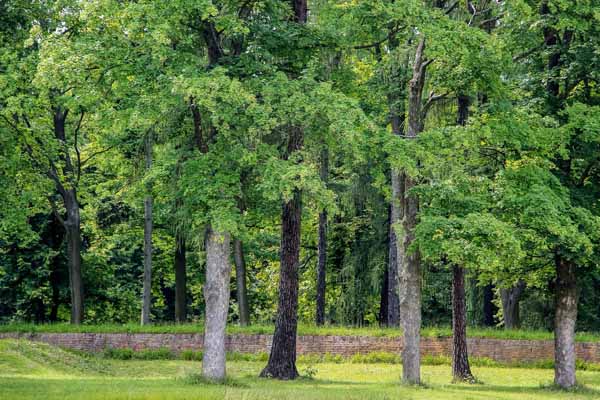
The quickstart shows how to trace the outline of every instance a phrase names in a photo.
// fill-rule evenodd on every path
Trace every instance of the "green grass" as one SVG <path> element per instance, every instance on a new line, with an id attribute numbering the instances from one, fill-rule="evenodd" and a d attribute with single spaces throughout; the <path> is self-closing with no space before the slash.
<path id="1" fill-rule="evenodd" d="M 201 324 L 158 324 L 143 326 L 136 324 L 71 325 L 66 323 L 48 324 L 10 323 L 12 324 L 0 324 L 0 332 L 37 333 L 69 333 L 73 332 L 90 333 L 203 333 L 203 328 Z M 298 329 L 298 335 L 332 335 L 355 336 L 398 337 L 402 334 L 399 328 L 329 326 L 317 327 L 313 325 L 299 324 Z M 469 328 L 468 336 L 474 338 L 514 339 L 533 340 L 550 340 L 554 338 L 552 332 L 535 330 L 509 330 L 489 328 Z M 230 324 L 227 329 L 229 334 L 272 334 L 274 330 L 273 325 L 254 325 L 247 327 L 242 327 Z M 422 337 L 451 337 L 451 329 L 447 327 L 427 327 L 422 330 Z M 591 342 L 600 341 L 600 332 L 578 332 L 576 340 L 580 342 Z"/>
<path id="2" fill-rule="evenodd" d="M 89 400 L 108 400 L 125 399 L 129 400 L 230 399 L 300 400 L 349 399 L 422 399 L 526 399 L 530 400 L 555 399 L 600 399 L 600 374 L 586 371 L 578 372 L 579 389 L 567 392 L 556 390 L 551 384 L 553 372 L 547 369 L 521 369 L 482 367 L 474 367 L 473 371 L 482 384 L 451 384 L 450 368 L 446 365 L 423 366 L 422 374 L 425 385 L 420 387 L 400 386 L 401 364 L 320 363 L 299 362 L 298 369 L 305 376 L 289 383 L 256 378 L 265 363 L 261 361 L 231 361 L 227 364 L 229 379 L 223 384 L 209 384 L 198 375 L 202 365 L 196 361 L 172 360 L 118 360 L 80 355 L 43 344 L 12 340 L 0 340 L 0 399 L 21 400 L 29 399 L 62 400 L 84 399 Z"/>

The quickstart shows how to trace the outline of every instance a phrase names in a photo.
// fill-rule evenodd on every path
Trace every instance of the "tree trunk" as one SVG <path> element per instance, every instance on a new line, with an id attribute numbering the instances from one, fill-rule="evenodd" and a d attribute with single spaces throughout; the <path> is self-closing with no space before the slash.
<path id="1" fill-rule="evenodd" d="M 326 273 L 327 251 L 327 210 L 322 210 L 319 214 L 318 243 L 318 255 L 316 295 L 316 325 L 323 325 L 325 321 L 326 289 Z M 321 179 L 325 184 L 328 178 L 328 152 L 327 148 L 324 148 L 321 153 L 321 169 L 320 171 Z"/>
<path id="2" fill-rule="evenodd" d="M 246 283 L 246 265 L 243 250 L 243 244 L 241 240 L 235 238 L 234 243 L 234 258 L 236 270 L 237 297 L 239 312 L 239 322 L 241 326 L 247 326 L 250 322 L 248 301 Z"/>
<path id="3" fill-rule="evenodd" d="M 291 200 L 284 202 L 282 209 L 282 216 L 280 262 L 279 297 L 275 330 L 270 354 L 267 366 L 261 372 L 260 377 L 271 377 L 279 379 L 295 379 L 298 375 L 296 365 L 296 343 L 298 296 L 298 272 L 300 248 L 302 204 L 302 194 L 300 190 L 295 189 Z M 303 148 L 304 136 L 303 129 L 298 126 L 290 126 L 287 148 L 283 158 L 287 160 L 290 154 Z M 302 25 L 307 23 L 308 8 L 306 0 L 292 0 L 295 22 Z"/>
<path id="4" fill-rule="evenodd" d="M 409 252 L 409 248 L 414 240 L 414 230 L 417 224 L 417 218 L 419 203 L 418 198 L 413 194 L 408 194 L 415 185 L 414 179 L 404 173 L 404 187 L 405 193 L 403 201 L 404 208 L 402 217 L 402 237 L 397 237 L 397 253 L 399 268 L 399 283 L 401 324 L 404 336 L 402 355 L 403 371 L 403 382 L 411 384 L 420 384 L 420 338 L 421 316 L 421 279 L 420 256 L 418 251 Z M 425 71 L 428 64 L 423 58 L 425 39 L 421 37 L 415 53 L 412 78 L 409 83 L 408 114 L 408 123 L 407 138 L 415 137 L 423 130 L 422 95 L 425 77 Z"/>
<path id="5" fill-rule="evenodd" d="M 70 289 L 71 299 L 71 324 L 82 324 L 84 316 L 83 291 L 81 256 L 81 227 L 79 204 L 77 198 L 75 189 L 68 189 L 66 192 L 65 205 L 67 212 L 67 217 L 64 222 L 67 236 Z"/>
<path id="6" fill-rule="evenodd" d="M 392 197 L 390 211 L 389 246 L 388 251 L 387 298 L 387 326 L 399 326 L 400 322 L 400 310 L 398 286 L 398 274 L 400 269 L 397 248 L 397 238 L 395 230 L 403 217 L 403 198 L 405 194 L 404 189 L 404 174 L 394 169 L 391 171 L 392 191 Z"/>
<path id="7" fill-rule="evenodd" d="M 384 327 L 388 326 L 388 288 L 389 278 L 388 280 L 390 264 L 389 266 L 389 262 L 384 271 L 381 292 L 380 301 L 379 322 L 380 326 Z"/>
<path id="8" fill-rule="evenodd" d="M 452 367 L 453 379 L 456 381 L 473 381 L 473 376 L 470 369 L 468 357 L 466 323 L 467 325 L 467 317 L 465 287 L 465 273 L 464 268 L 456 265 L 453 266 L 452 293 L 452 316 L 453 340 Z"/>
<path id="9" fill-rule="evenodd" d="M 393 168 L 391 170 L 391 188 L 390 219 L 388 247 L 388 270 L 387 277 L 388 281 L 386 285 L 387 307 L 386 325 L 391 326 L 400 326 L 399 282 L 398 281 L 400 268 L 399 263 L 403 261 L 399 259 L 397 251 L 397 240 L 396 229 L 402 220 L 404 212 L 404 181 L 405 177 L 403 172 Z M 390 115 L 390 121 L 393 135 L 401 136 L 403 132 L 402 126 L 405 120 L 404 105 L 404 97 L 397 94 L 403 92 L 406 88 L 406 81 L 403 79 L 398 82 L 398 87 L 392 89 L 388 96 L 388 103 Z M 394 32 L 390 29 L 390 47 L 395 49 L 398 45 L 398 41 Z M 406 63 L 404 68 L 408 68 L 408 57 L 406 57 Z"/>
<path id="10" fill-rule="evenodd" d="M 562 388 L 571 388 L 576 384 L 575 363 L 576 359 L 575 344 L 575 328 L 577 316 L 577 305 L 578 297 L 575 271 L 576 267 L 573 262 L 565 260 L 561 257 L 557 255 L 555 264 L 557 277 L 556 282 L 555 339 L 555 374 L 554 383 Z"/>
<path id="11" fill-rule="evenodd" d="M 495 316 L 498 310 L 497 306 L 493 303 L 494 297 L 494 284 L 488 284 L 483 287 L 483 326 L 495 326 L 497 322 Z"/>
<path id="12" fill-rule="evenodd" d="M 293 199 L 283 204 L 282 221 L 279 291 L 279 299 L 275 331 L 269 360 L 267 365 L 260 375 L 262 377 L 271 377 L 284 380 L 295 379 L 298 375 L 296 364 L 296 344 L 297 322 L 298 292 L 298 270 L 300 243 L 301 213 L 301 192 L 296 189 Z"/>
<path id="13" fill-rule="evenodd" d="M 519 304 L 520 298 L 525 288 L 525 281 L 519 280 L 516 285 L 510 288 L 501 288 L 500 293 L 502 304 L 504 323 L 505 329 L 518 329 L 520 326 L 520 319 Z"/>
<path id="14" fill-rule="evenodd" d="M 186 245 L 185 238 L 179 232 L 176 235 L 175 262 L 175 321 L 179 323 L 185 322 L 187 318 L 187 301 L 186 297 L 187 291 L 186 252 Z"/>
<path id="15" fill-rule="evenodd" d="M 206 241 L 206 278 L 204 288 L 204 294 L 206 310 L 205 317 L 204 350 L 202 364 L 203 376 L 209 380 L 222 381 L 226 378 L 225 355 L 225 332 L 228 313 L 230 290 L 229 286 L 231 269 L 229 258 L 230 252 L 230 237 L 228 233 L 216 232 L 209 228 Z"/>
<path id="16" fill-rule="evenodd" d="M 474 379 L 470 369 L 468 356 L 466 327 L 467 323 L 466 297 L 465 288 L 465 272 L 463 267 L 454 264 L 453 269 L 452 287 L 453 323 L 453 344 L 452 365 L 453 379 L 456 381 L 465 381 L 472 382 Z M 459 93 L 457 100 L 457 124 L 462 126 L 466 125 L 469 113 L 469 106 L 470 100 L 468 96 Z"/>
<path id="17" fill-rule="evenodd" d="M 152 244 L 153 222 L 153 196 L 149 193 L 150 189 L 148 186 L 146 196 L 144 200 L 144 260 L 143 285 L 141 319 L 141 325 L 147 325 L 150 321 L 151 296 L 152 276 Z M 150 131 L 145 142 L 145 155 L 146 171 L 150 170 L 152 166 L 152 132 Z"/>

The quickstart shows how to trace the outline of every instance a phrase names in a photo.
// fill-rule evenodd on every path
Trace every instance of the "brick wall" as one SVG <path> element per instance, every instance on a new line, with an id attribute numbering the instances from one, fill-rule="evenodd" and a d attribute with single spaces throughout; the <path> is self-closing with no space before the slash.
<path id="1" fill-rule="evenodd" d="M 97 352 L 107 348 L 130 348 L 135 350 L 165 348 L 178 352 L 185 350 L 202 350 L 203 338 L 201 334 L 127 334 L 105 333 L 38 333 L 34 334 L 0 333 L 0 338 L 18 338 L 39 341 L 63 347 L 93 352 Z M 355 336 L 298 336 L 297 349 L 299 354 L 321 354 L 328 353 L 348 356 L 360 353 L 365 354 L 378 351 L 398 353 L 402 350 L 402 340 L 398 338 Z M 554 358 L 553 341 L 507 340 L 470 338 L 468 342 L 469 355 L 475 357 L 485 357 L 504 362 L 546 360 Z M 238 335 L 228 335 L 226 342 L 226 350 L 246 353 L 269 352 L 271 343 L 271 335 Z M 451 338 L 422 338 L 421 345 L 423 355 L 450 355 Z M 590 362 L 600 363 L 600 343 L 576 343 L 577 358 Z"/>

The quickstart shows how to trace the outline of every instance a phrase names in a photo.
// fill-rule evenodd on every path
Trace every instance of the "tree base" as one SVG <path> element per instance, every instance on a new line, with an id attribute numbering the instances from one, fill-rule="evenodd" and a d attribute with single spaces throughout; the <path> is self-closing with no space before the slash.
<path id="1" fill-rule="evenodd" d="M 262 378 L 269 378 L 281 380 L 293 380 L 299 377 L 299 374 L 295 365 L 283 365 L 277 366 L 267 365 L 262 371 L 259 376 Z"/>

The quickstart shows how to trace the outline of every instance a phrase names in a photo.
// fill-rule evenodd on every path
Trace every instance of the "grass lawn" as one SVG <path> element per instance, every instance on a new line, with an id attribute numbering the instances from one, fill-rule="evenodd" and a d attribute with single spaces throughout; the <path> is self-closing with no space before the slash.
<path id="1" fill-rule="evenodd" d="M 200 362 L 177 360 L 157 360 L 153 361 L 104 359 L 93 356 L 83 356 L 43 344 L 3 339 L 0 343 L 0 399 L 12 400 L 27 399 L 59 400 L 80 399 L 90 400 L 105 399 L 285 399 L 301 400 L 308 399 L 539 399 L 600 399 L 600 373 L 584 371 L 578 373 L 578 380 L 583 386 L 572 392 L 561 392 L 548 387 L 554 371 L 548 369 L 474 368 L 474 372 L 482 383 L 473 385 L 451 383 L 450 369 L 447 365 L 423 367 L 422 376 L 426 385 L 422 387 L 408 387 L 400 385 L 401 366 L 392 364 L 299 364 L 299 370 L 305 377 L 289 383 L 256 378 L 265 362 L 234 361 L 228 363 L 228 374 L 232 377 L 227 384 L 219 385 L 202 383 L 195 379 L 201 367 Z"/>
<path id="2" fill-rule="evenodd" d="M 16 323 L 0 324 L 0 332 L 41 333 L 67 333 L 71 332 L 92 333 L 203 333 L 203 326 L 199 323 L 171 324 L 158 324 L 141 326 L 137 323 L 124 324 L 72 325 L 67 323 L 45 324 Z M 298 335 L 331 335 L 354 336 L 400 337 L 402 333 L 399 328 L 324 326 L 320 327 L 306 324 L 298 324 Z M 489 328 L 468 328 L 468 336 L 474 338 L 516 339 L 531 340 L 553 340 L 553 332 L 537 330 L 509 330 Z M 274 326 L 257 324 L 246 327 L 242 327 L 228 323 L 227 330 L 229 334 L 273 334 Z M 422 337 L 451 337 L 452 332 L 450 327 L 424 327 L 422 331 Z M 600 332 L 578 332 L 575 339 L 580 342 L 591 342 L 600 341 Z"/>

